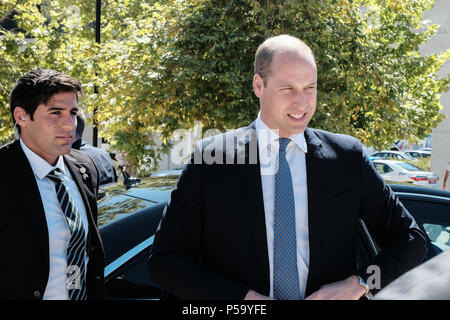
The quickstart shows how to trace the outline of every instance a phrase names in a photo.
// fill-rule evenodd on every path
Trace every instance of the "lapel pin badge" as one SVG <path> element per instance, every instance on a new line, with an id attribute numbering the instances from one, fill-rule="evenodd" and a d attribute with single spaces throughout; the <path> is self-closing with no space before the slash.
<path id="1" fill-rule="evenodd" d="M 84 181 L 85 180 L 88 178 L 88 174 L 86 172 L 86 168 L 82 167 L 80 169 L 80 173 L 82 173 L 82 177 Z"/>

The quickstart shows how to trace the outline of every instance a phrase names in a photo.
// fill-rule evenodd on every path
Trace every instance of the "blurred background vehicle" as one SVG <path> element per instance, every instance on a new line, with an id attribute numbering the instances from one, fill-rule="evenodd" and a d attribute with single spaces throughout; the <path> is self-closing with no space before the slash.
<path id="1" fill-rule="evenodd" d="M 414 158 L 430 158 L 431 156 L 431 151 L 417 150 L 407 150 L 409 151 L 404 151 L 404 153 Z"/>
<path id="2" fill-rule="evenodd" d="M 410 160 L 408 161 L 414 160 L 414 158 L 404 152 L 400 151 L 385 150 L 385 151 L 376 152 L 372 154 L 368 157 L 372 160 L 379 159 L 402 160 L 400 161 Z"/>
<path id="3" fill-rule="evenodd" d="M 439 179 L 438 175 L 432 172 L 424 170 L 409 163 L 401 161 L 376 159 L 377 160 L 371 160 L 376 170 L 387 183 L 402 183 L 425 187 L 439 188 Z"/>

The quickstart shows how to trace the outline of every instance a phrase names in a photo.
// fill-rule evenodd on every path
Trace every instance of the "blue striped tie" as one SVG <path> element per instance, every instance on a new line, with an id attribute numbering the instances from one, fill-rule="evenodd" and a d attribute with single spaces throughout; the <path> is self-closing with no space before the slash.
<path id="1" fill-rule="evenodd" d="M 274 250 L 273 273 L 273 293 L 275 299 L 284 300 L 294 300 L 301 299 L 298 275 L 297 258 L 296 233 L 295 222 L 295 207 L 292 180 L 290 169 L 286 157 L 286 147 L 291 140 L 287 138 L 279 138 L 279 167 L 275 177 L 275 202 L 274 225 Z"/>
<path id="2" fill-rule="evenodd" d="M 67 249 L 67 286 L 70 300 L 86 300 L 87 298 L 86 286 L 85 253 L 86 248 L 85 239 L 85 230 L 81 216 L 74 202 L 62 180 L 63 179 L 62 174 L 58 169 L 54 169 L 46 176 L 55 183 L 55 189 L 60 206 L 70 230 L 71 235 Z"/>

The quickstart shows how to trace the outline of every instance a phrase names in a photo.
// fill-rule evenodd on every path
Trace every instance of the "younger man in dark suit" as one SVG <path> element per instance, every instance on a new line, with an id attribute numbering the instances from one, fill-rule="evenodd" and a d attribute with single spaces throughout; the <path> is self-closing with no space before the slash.
<path id="1" fill-rule="evenodd" d="M 375 275 L 374 288 L 379 289 L 407 270 L 422 262 L 426 252 L 425 236 L 391 190 L 376 172 L 356 139 L 347 136 L 306 128 L 316 109 L 317 91 L 317 69 L 313 53 L 309 47 L 297 38 L 284 35 L 268 39 L 258 49 L 255 57 L 254 92 L 260 101 L 260 113 L 253 125 L 205 140 L 196 148 L 190 162 L 184 170 L 165 210 L 154 243 L 148 265 L 151 278 L 164 289 L 181 299 L 358 299 L 364 295 L 370 296 L 368 278 Z M 356 262 L 357 227 L 359 218 L 363 219 L 383 251 L 372 260 L 358 267 Z"/>
<path id="2" fill-rule="evenodd" d="M 75 134 L 78 97 L 82 92 L 80 81 L 55 71 L 38 69 L 28 72 L 19 79 L 12 90 L 10 107 L 13 120 L 20 134 L 20 139 L 4 146 L 0 150 L 0 299 L 51 299 L 66 300 L 105 299 L 103 275 L 104 269 L 104 251 L 97 227 L 97 211 L 96 198 L 99 183 L 97 170 L 91 159 L 84 153 L 71 149 Z"/>

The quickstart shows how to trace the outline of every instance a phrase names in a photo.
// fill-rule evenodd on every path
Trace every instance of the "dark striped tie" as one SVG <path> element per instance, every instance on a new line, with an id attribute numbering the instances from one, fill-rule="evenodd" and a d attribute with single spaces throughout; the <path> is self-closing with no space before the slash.
<path id="1" fill-rule="evenodd" d="M 81 216 L 74 202 L 62 180 L 63 179 L 62 174 L 58 169 L 54 169 L 46 176 L 55 183 L 55 189 L 60 206 L 70 230 L 71 235 L 67 249 L 67 283 L 66 281 L 70 300 L 86 300 L 87 298 L 86 286 L 85 253 L 86 248 L 85 237 L 85 230 Z"/>
<path id="2" fill-rule="evenodd" d="M 291 140 L 287 138 L 279 138 L 279 168 L 275 175 L 275 190 L 274 235 L 273 288 L 274 298 L 278 300 L 294 300 L 301 299 L 300 292 L 297 262 L 296 230 L 295 219 L 295 208 L 292 179 L 289 164 L 286 158 L 286 148 Z"/>

